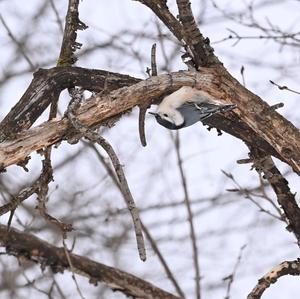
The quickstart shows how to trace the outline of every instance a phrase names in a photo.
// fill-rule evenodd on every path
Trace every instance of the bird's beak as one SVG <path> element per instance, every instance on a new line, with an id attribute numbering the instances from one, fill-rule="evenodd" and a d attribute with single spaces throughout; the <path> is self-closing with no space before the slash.
<path id="1" fill-rule="evenodd" d="M 154 112 L 147 112 L 152 115 L 157 116 L 158 114 Z"/>

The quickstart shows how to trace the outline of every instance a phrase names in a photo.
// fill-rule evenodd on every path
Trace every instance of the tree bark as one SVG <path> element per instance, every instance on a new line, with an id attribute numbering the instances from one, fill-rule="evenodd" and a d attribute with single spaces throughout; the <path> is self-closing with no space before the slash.
<path id="1" fill-rule="evenodd" d="M 137 105 L 148 103 L 176 90 L 182 86 L 191 86 L 206 91 L 215 98 L 225 103 L 234 103 L 238 107 L 232 112 L 225 113 L 225 117 L 221 116 L 210 119 L 207 123 L 227 132 L 241 139 L 248 145 L 254 145 L 267 154 L 273 155 L 291 166 L 296 173 L 300 175 L 300 137 L 299 130 L 256 95 L 245 88 L 236 80 L 221 66 L 211 68 L 201 68 L 199 72 L 192 72 L 182 71 L 153 77 L 127 87 L 120 88 L 106 95 L 99 95 L 89 98 L 78 110 L 78 120 L 86 126 L 91 127 L 103 124 L 111 118 L 119 116 Z M 57 143 L 74 135 L 74 131 L 67 119 L 63 117 L 43 124 L 33 129 L 17 134 L 15 139 L 6 141 L 0 144 L 0 167 L 4 168 L 10 165 L 22 162 L 30 154 L 47 146 Z"/>
<path id="2" fill-rule="evenodd" d="M 159 288 L 133 275 L 115 268 L 93 261 L 85 257 L 70 253 L 69 254 L 72 264 L 72 269 L 79 275 L 88 277 L 90 282 L 94 284 L 102 282 L 115 291 L 119 291 L 127 295 L 136 298 L 146 298 L 151 299 L 155 298 L 178 299 L 180 298 Z M 6 226 L 0 224 L 0 246 L 5 247 L 7 253 L 20 259 L 25 258 L 36 263 L 40 264 L 42 268 L 49 266 L 54 273 L 63 272 L 66 270 L 70 270 L 70 266 L 64 248 L 56 247 L 30 234 L 24 233 L 12 228 L 8 231 Z"/>

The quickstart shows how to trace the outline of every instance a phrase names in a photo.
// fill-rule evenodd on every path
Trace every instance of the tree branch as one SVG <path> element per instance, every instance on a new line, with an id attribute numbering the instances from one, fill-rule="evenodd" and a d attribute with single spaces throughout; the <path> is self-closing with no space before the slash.
<path id="1" fill-rule="evenodd" d="M 279 204 L 283 210 L 289 222 L 287 229 L 293 232 L 298 242 L 298 246 L 300 247 L 300 209 L 295 198 L 295 194 L 292 193 L 289 187 L 288 181 L 285 179 L 274 163 L 270 156 L 266 156 L 257 148 L 251 148 L 250 156 L 253 162 L 254 166 L 258 172 L 263 172 L 264 176 L 269 182 L 277 196 L 277 200 Z"/>
<path id="2" fill-rule="evenodd" d="M 139 2 L 145 5 L 151 9 L 154 13 L 167 27 L 174 35 L 177 38 L 179 42 L 181 42 L 183 38 L 183 28 L 179 21 L 173 16 L 169 10 L 169 9 L 165 0 L 136 0 Z"/>
<path id="3" fill-rule="evenodd" d="M 24 43 L 18 41 L 17 39 L 12 32 L 9 27 L 6 23 L 1 14 L 0 16 L 0 20 L 2 24 L 6 30 L 9 36 L 13 42 L 14 43 L 15 43 L 20 52 L 29 65 L 32 71 L 33 70 L 36 68 L 35 64 L 31 61 L 30 57 L 27 55 L 26 50 L 25 48 L 24 50 Z"/>
<path id="4" fill-rule="evenodd" d="M 136 105 L 150 103 L 154 100 L 178 89 L 182 86 L 192 86 L 205 91 L 215 98 L 225 103 L 235 103 L 238 108 L 221 116 L 212 117 L 205 122 L 233 135 L 246 142 L 260 147 L 263 152 L 273 155 L 290 165 L 296 173 L 300 174 L 300 134 L 298 129 L 274 110 L 257 96 L 246 89 L 227 73 L 225 73 L 223 68 L 217 68 L 201 68 L 201 72 L 180 72 L 155 76 L 126 88 L 121 88 L 106 95 L 100 95 L 92 97 L 83 104 L 78 111 L 78 120 L 86 126 L 91 127 L 96 126 L 106 121 L 110 118 L 118 116 L 128 111 Z M 26 132 L 16 135 L 14 140 L 7 141 L 0 144 L 0 169 L 24 160 L 32 152 L 66 139 L 74 134 L 69 121 L 65 118 L 50 121 Z"/>
<path id="5" fill-rule="evenodd" d="M 82 98 L 82 94 L 78 90 L 76 93 L 75 89 L 72 93 L 72 100 L 69 105 L 67 115 L 75 129 L 79 132 L 90 141 L 98 143 L 107 153 L 115 170 L 116 176 L 118 180 L 118 187 L 122 194 L 128 209 L 131 215 L 134 227 L 137 242 L 137 246 L 140 258 L 144 262 L 146 259 L 146 253 L 143 235 L 142 232 L 142 226 L 141 221 L 139 216 L 139 212 L 136 206 L 125 175 L 118 157 L 113 148 L 99 133 L 83 126 L 77 119 L 74 113 L 75 113 L 80 106 Z"/>
<path id="6" fill-rule="evenodd" d="M 59 95 L 64 89 L 79 86 L 86 90 L 97 92 L 103 91 L 104 84 L 108 92 L 122 87 L 131 85 L 139 82 L 142 80 L 128 76 L 103 70 L 96 70 L 77 67 L 67 67 L 55 67 L 47 70 L 41 69 L 35 73 L 33 80 L 20 100 L 11 110 L 0 124 L 0 143 L 6 139 L 15 139 L 17 133 L 23 130 L 29 129 L 38 118 L 54 99 L 58 98 Z"/>
<path id="7" fill-rule="evenodd" d="M 180 140 L 179 133 L 177 133 L 175 138 L 175 142 L 174 143 L 176 152 L 177 162 L 180 174 L 181 183 L 183 188 L 184 196 L 184 200 L 187 210 L 188 220 L 190 228 L 190 238 L 192 246 L 193 257 L 193 261 L 195 272 L 196 299 L 200 299 L 201 297 L 201 287 L 200 283 L 201 279 L 200 274 L 200 268 L 199 264 L 198 253 L 197 238 L 194 225 L 194 220 L 192 211 L 191 207 L 190 198 L 187 186 L 187 182 L 185 174 L 183 168 L 183 162 L 181 157 L 180 148 Z"/>
<path id="8" fill-rule="evenodd" d="M 217 64 L 220 64 L 220 62 L 214 54 L 214 49 L 210 46 L 210 42 L 208 38 L 204 38 L 196 24 L 191 8 L 191 4 L 189 0 L 176 0 L 178 8 L 179 14 L 179 18 L 183 27 L 183 32 L 184 38 L 186 43 L 190 49 L 196 68 L 197 70 L 199 66 L 206 67 Z"/>
<path id="9" fill-rule="evenodd" d="M 258 283 L 255 287 L 247 297 L 247 299 L 260 299 L 264 292 L 271 284 L 275 284 L 280 277 L 287 275 L 300 275 L 300 263 L 299 258 L 298 260 L 290 261 L 286 261 L 276 266 L 270 271 L 266 274 L 260 279 L 259 279 Z"/>
<path id="10" fill-rule="evenodd" d="M 72 253 L 69 254 L 75 273 L 88 278 L 90 282 L 96 285 L 99 282 L 103 283 L 115 291 L 119 291 L 128 296 L 131 296 L 135 298 L 146 298 L 151 299 L 155 298 L 178 299 L 180 298 L 167 292 L 135 276 L 120 270 Z M 23 233 L 13 228 L 7 234 L 7 229 L 5 225 L 0 225 L 0 245 L 6 248 L 7 254 L 12 255 L 18 258 L 25 258 L 36 263 L 40 264 L 42 268 L 49 266 L 54 273 L 61 273 L 65 270 L 70 270 L 70 266 L 66 256 L 64 248 L 56 247 L 36 237 L 29 234 Z"/>
<path id="11" fill-rule="evenodd" d="M 79 20 L 78 5 L 79 7 L 79 0 L 69 0 L 68 10 L 66 16 L 64 32 L 59 58 L 57 62 L 57 66 L 68 66 L 73 64 L 78 60 L 74 54 L 76 50 L 81 48 L 82 44 L 76 42 L 77 34 L 77 30 L 84 30 L 89 27 Z"/>
<path id="12" fill-rule="evenodd" d="M 168 265 L 164 257 L 158 247 L 155 241 L 152 237 L 149 230 L 147 228 L 142 221 L 142 227 L 145 234 L 153 250 L 157 256 L 169 279 L 172 283 L 177 292 L 180 296 L 181 299 L 185 299 L 186 298 L 181 288 L 173 274 Z"/>

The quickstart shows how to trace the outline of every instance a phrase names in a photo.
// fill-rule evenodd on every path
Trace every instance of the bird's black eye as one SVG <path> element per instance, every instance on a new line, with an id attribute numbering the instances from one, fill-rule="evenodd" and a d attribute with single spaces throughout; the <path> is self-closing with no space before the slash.
<path id="1" fill-rule="evenodd" d="M 163 116 L 168 117 L 168 114 L 165 114 L 164 112 Z"/>

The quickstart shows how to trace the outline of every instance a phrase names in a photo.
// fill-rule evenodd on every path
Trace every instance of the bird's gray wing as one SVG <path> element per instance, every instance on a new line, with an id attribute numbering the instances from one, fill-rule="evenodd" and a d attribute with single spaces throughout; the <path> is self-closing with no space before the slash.
<path id="1" fill-rule="evenodd" d="M 210 103 L 199 103 L 187 102 L 185 103 L 176 109 L 182 114 L 182 115 L 185 121 L 185 126 L 189 126 L 199 121 L 202 121 L 216 113 L 228 110 L 232 110 L 237 106 L 235 105 L 217 105 Z"/>

